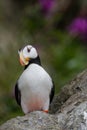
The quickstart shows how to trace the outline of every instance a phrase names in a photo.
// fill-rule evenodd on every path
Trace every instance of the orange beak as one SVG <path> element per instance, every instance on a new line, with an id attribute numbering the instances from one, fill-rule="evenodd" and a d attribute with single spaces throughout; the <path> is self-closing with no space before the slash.
<path id="1" fill-rule="evenodd" d="M 21 51 L 17 53 L 19 53 L 19 60 L 21 65 L 24 66 L 28 64 L 29 62 L 29 58 L 26 58 L 23 56 L 23 52 Z"/>
<path id="2" fill-rule="evenodd" d="M 19 61 L 22 66 L 26 66 L 25 65 L 21 58 L 19 58 Z"/>

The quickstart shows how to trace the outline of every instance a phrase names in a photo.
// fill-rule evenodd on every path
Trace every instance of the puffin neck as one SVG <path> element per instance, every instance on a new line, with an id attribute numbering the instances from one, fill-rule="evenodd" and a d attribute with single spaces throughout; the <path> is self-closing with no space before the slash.
<path id="1" fill-rule="evenodd" d="M 41 64 L 40 57 L 38 55 L 37 58 L 33 59 L 30 60 L 28 65 L 26 65 L 24 69 L 26 69 L 29 65 L 33 63 L 37 64 L 41 66 Z"/>

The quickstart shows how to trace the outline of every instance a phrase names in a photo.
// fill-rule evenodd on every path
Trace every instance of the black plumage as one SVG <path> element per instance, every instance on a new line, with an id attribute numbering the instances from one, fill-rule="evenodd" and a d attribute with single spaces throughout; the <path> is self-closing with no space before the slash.
<path id="1" fill-rule="evenodd" d="M 53 86 L 50 93 L 50 105 L 52 101 L 54 96 L 55 90 L 55 86 L 53 81 Z"/>
<path id="2" fill-rule="evenodd" d="M 20 91 L 18 87 L 18 81 L 15 86 L 15 98 L 18 104 L 21 106 L 21 95 Z"/>

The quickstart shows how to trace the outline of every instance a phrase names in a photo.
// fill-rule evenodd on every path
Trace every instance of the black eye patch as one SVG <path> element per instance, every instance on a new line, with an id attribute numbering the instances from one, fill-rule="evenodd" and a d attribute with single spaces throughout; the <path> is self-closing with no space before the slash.
<path id="1" fill-rule="evenodd" d="M 30 52 L 30 50 L 27 46 L 27 52 Z"/>

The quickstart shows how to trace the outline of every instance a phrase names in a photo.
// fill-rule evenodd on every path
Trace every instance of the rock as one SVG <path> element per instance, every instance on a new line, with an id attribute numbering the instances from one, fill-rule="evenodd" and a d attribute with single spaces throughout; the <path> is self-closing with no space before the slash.
<path id="1" fill-rule="evenodd" d="M 77 94 L 77 96 L 79 92 L 82 93 L 87 92 L 87 70 L 84 70 L 83 72 L 77 75 L 77 77 L 72 80 L 69 84 L 65 85 L 57 96 L 55 96 L 53 102 L 52 101 L 50 112 L 52 113 L 56 113 L 59 109 L 60 111 L 61 106 L 65 104 L 63 103 L 67 103 L 66 102 L 72 95 Z"/>
<path id="2" fill-rule="evenodd" d="M 57 129 L 57 122 L 56 124 L 57 117 L 52 115 L 47 114 L 43 112 L 35 111 L 37 112 L 33 112 L 29 114 L 22 117 L 17 117 L 8 121 L 3 125 L 1 126 L 0 130 L 43 130 L 47 129 L 48 130 L 52 129 L 53 130 Z"/>
<path id="3" fill-rule="evenodd" d="M 87 130 L 87 70 L 86 70 L 81 73 L 73 80 L 68 84 L 64 86 L 59 94 L 55 96 L 53 101 L 50 107 L 50 112 L 51 113 L 47 114 L 43 112 L 40 112 L 38 111 L 30 113 L 24 116 L 18 117 L 15 118 L 8 121 L 0 126 L 0 130 Z"/>

